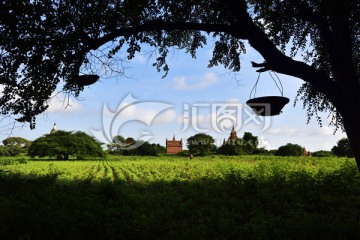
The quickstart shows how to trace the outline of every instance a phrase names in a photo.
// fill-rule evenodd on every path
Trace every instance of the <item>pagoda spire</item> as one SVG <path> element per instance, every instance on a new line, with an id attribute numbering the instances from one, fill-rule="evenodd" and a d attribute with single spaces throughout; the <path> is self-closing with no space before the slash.
<path id="1" fill-rule="evenodd" d="M 233 124 L 232 132 L 231 130 L 230 136 L 228 140 L 237 140 L 238 139 L 237 134 L 235 130 L 235 126 Z"/>
<path id="2" fill-rule="evenodd" d="M 55 133 L 57 130 L 56 126 L 56 122 L 55 121 L 52 129 L 50 133 Z"/>

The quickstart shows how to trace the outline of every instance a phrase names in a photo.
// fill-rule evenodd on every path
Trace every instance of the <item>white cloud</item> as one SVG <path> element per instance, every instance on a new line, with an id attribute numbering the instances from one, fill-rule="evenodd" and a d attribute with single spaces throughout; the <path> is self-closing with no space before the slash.
<path id="1" fill-rule="evenodd" d="M 266 131 L 266 133 L 274 135 L 280 135 L 299 136 L 332 136 L 334 131 L 334 130 L 327 126 L 325 126 L 317 128 L 313 128 L 304 130 L 286 126 L 285 127 L 279 128 L 270 128 L 270 129 Z"/>
<path id="2" fill-rule="evenodd" d="M 168 109 L 161 111 L 155 108 L 150 108 L 147 105 L 146 108 L 140 107 L 134 104 L 121 103 L 120 108 L 118 108 L 122 111 L 116 112 L 105 112 L 107 118 L 111 117 L 113 121 L 116 117 L 116 119 L 124 121 L 137 120 L 153 124 L 161 124 L 170 122 L 176 120 L 176 112 L 172 109 Z"/>
<path id="3" fill-rule="evenodd" d="M 225 103 L 236 104 L 243 104 L 240 99 L 236 98 L 233 98 L 225 100 Z"/>
<path id="4" fill-rule="evenodd" d="M 125 118 L 130 118 L 134 116 L 136 112 L 137 108 L 135 104 L 130 103 L 122 102 L 119 107 L 120 110 L 121 108 L 121 116 Z"/>
<path id="5" fill-rule="evenodd" d="M 217 83 L 218 82 L 218 78 L 216 74 L 212 72 L 208 72 L 200 76 L 195 76 L 189 77 L 185 76 L 175 77 L 173 81 L 174 83 L 174 87 L 179 90 L 197 90 L 207 88 Z"/>
<path id="6" fill-rule="evenodd" d="M 322 147 L 321 150 L 323 150 L 330 151 L 334 145 L 329 142 L 325 142 Z"/>
<path id="7" fill-rule="evenodd" d="M 264 136 L 258 136 L 258 143 L 259 141 L 258 146 L 260 148 L 265 148 L 266 150 L 270 150 L 271 148 L 269 141 L 266 140 Z"/>
<path id="8" fill-rule="evenodd" d="M 71 98 L 63 94 L 60 93 L 56 95 L 54 94 L 49 102 L 49 108 L 46 110 L 49 112 L 60 112 L 64 113 L 67 112 L 71 112 L 78 111 L 82 109 L 82 107 L 79 103 L 75 101 Z"/>
<path id="9" fill-rule="evenodd" d="M 271 128 L 265 132 L 268 134 L 277 135 L 283 135 L 300 136 L 304 136 L 304 132 L 303 132 L 298 129 L 290 127 L 285 127 L 281 128 Z"/>
<path id="10" fill-rule="evenodd" d="M 149 61 L 149 57 L 144 56 L 146 55 L 139 54 L 138 55 L 137 54 L 133 60 L 137 63 L 142 64 L 143 64 Z"/>
<path id="11" fill-rule="evenodd" d="M 155 124 L 168 123 L 174 121 L 176 118 L 176 113 L 173 109 L 169 109 L 165 111 L 156 116 L 153 123 Z"/>

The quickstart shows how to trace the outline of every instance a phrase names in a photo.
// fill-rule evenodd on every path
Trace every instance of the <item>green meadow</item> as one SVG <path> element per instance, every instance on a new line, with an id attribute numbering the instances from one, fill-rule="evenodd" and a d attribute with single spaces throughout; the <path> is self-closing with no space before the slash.
<path id="1" fill-rule="evenodd" d="M 0 239 L 360 239 L 360 177 L 353 159 L 338 158 L 252 156 L 240 156 L 236 157 L 220 156 L 197 157 L 193 159 L 177 156 L 145 157 L 122 157 L 110 157 L 106 160 L 76 161 L 29 160 L 25 157 L 0 159 Z"/>

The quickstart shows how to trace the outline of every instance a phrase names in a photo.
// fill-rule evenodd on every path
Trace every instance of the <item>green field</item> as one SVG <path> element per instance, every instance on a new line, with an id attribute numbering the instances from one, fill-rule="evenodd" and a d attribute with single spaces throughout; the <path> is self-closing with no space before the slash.
<path id="1" fill-rule="evenodd" d="M 337 158 L 281 157 L 247 156 L 236 157 L 216 156 L 190 159 L 177 156 L 161 157 L 122 157 L 90 161 L 33 161 L 23 158 L 0 159 L 0 239 L 360 239 L 360 175 L 357 171 L 354 159 Z"/>

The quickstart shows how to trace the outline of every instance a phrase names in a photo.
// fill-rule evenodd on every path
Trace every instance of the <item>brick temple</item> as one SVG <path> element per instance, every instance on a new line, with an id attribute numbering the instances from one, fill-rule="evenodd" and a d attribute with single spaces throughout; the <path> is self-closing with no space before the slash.
<path id="1" fill-rule="evenodd" d="M 233 126 L 229 137 L 227 141 L 226 141 L 224 137 L 223 145 L 224 144 L 226 144 L 228 142 L 233 142 L 238 140 L 239 139 L 235 130 L 235 126 Z"/>
<path id="2" fill-rule="evenodd" d="M 228 139 L 228 141 L 234 141 L 238 140 L 238 138 L 237 134 L 235 130 L 235 128 L 233 125 L 232 130 Z"/>
<path id="3" fill-rule="evenodd" d="M 176 141 L 175 134 L 172 140 L 168 140 L 166 137 L 166 153 L 169 154 L 176 154 L 182 151 L 182 139 Z"/>

